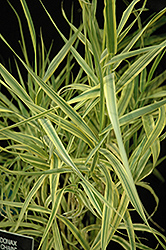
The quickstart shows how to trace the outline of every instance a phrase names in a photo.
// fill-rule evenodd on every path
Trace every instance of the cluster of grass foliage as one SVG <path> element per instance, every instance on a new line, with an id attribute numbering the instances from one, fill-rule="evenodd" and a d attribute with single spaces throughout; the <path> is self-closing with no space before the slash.
<path id="1" fill-rule="evenodd" d="M 5 141 L 5 147 L 1 146 L 0 163 L 1 180 L 0 185 L 0 211 L 1 215 L 0 228 L 6 229 L 10 231 L 33 236 L 39 249 L 84 249 L 88 250 L 106 249 L 110 241 L 115 241 L 125 249 L 150 249 L 137 235 L 141 230 L 153 234 L 161 246 L 165 249 L 166 238 L 158 231 L 151 226 L 151 217 L 143 206 L 137 191 L 137 185 L 149 190 L 149 195 L 153 195 L 156 202 L 155 212 L 158 204 L 158 200 L 152 188 L 143 179 L 154 171 L 159 174 L 156 167 L 163 159 L 159 158 L 160 150 L 160 143 L 165 137 L 163 130 L 165 126 L 165 87 L 162 85 L 166 78 L 166 70 L 159 75 L 155 73 L 165 51 L 166 36 L 157 37 L 154 32 L 166 22 L 165 9 L 154 15 L 142 24 L 140 16 L 146 7 L 146 0 L 137 8 L 138 0 L 133 0 L 126 8 L 119 23 L 116 22 L 116 0 L 104 0 L 104 28 L 100 29 L 96 17 L 97 0 L 79 0 L 82 11 L 82 21 L 80 27 L 76 28 L 67 18 L 63 10 L 63 14 L 71 29 L 69 40 L 64 36 L 44 6 L 43 7 L 55 28 L 63 39 L 65 44 L 60 51 L 49 60 L 51 49 L 47 52 L 41 34 L 41 42 L 37 45 L 35 29 L 31 15 L 25 0 L 20 0 L 27 22 L 32 42 L 34 57 L 33 64 L 29 58 L 20 18 L 15 10 L 19 23 L 21 36 L 21 47 L 23 52 L 24 60 L 12 49 L 12 45 L 1 34 L 2 39 L 15 55 L 18 80 L 1 63 L 0 68 L 1 77 L 0 82 L 7 90 L 10 96 L 0 93 L 0 110 L 1 114 L 0 129 L 0 140 Z M 142 223 L 134 223 L 132 216 L 133 210 L 139 214 Z M 22 63 L 27 71 L 26 78 L 22 73 L 18 65 L 18 61 Z M 84 57 L 77 51 L 80 42 L 84 45 Z M 56 70 L 61 66 L 61 61 L 65 61 L 65 65 L 57 75 Z M 78 64 L 78 72 L 73 72 L 73 64 Z M 131 16 L 135 16 L 133 21 L 129 22 Z"/>

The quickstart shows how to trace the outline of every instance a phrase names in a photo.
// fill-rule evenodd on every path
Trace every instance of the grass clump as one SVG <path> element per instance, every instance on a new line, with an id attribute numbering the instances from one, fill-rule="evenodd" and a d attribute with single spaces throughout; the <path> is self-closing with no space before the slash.
<path id="1" fill-rule="evenodd" d="M 0 165 L 1 175 L 1 218 L 0 227 L 9 231 L 34 236 L 38 249 L 92 249 L 106 249 L 110 242 L 114 241 L 119 244 L 125 249 L 148 249 L 139 236 L 139 231 L 143 231 L 153 234 L 161 246 L 165 249 L 165 237 L 151 225 L 152 218 L 145 209 L 136 189 L 140 186 L 151 192 L 157 204 L 153 211 L 157 210 L 158 200 L 152 188 L 143 180 L 154 171 L 156 167 L 163 159 L 159 158 L 161 141 L 165 138 L 165 88 L 163 84 L 166 77 L 166 70 L 156 76 L 156 68 L 160 63 L 164 53 L 166 44 L 165 36 L 157 37 L 154 32 L 165 23 L 165 9 L 154 15 L 144 23 L 141 23 L 141 15 L 146 7 L 146 1 L 137 7 L 139 0 L 133 0 L 126 8 L 118 24 L 116 20 L 116 0 L 104 0 L 104 28 L 100 29 L 96 16 L 97 1 L 79 1 L 82 14 L 82 21 L 80 27 L 76 28 L 73 23 L 68 20 L 63 9 L 63 15 L 71 29 L 70 35 L 68 39 L 64 36 L 43 4 L 41 3 L 49 18 L 65 43 L 58 53 L 49 58 L 52 51 L 46 52 L 42 35 L 40 45 L 36 40 L 36 33 L 30 11 L 25 0 L 20 0 L 27 21 L 32 43 L 34 57 L 33 61 L 29 58 L 20 18 L 15 10 L 20 25 L 21 43 L 24 59 L 19 56 L 13 49 L 11 44 L 1 34 L 1 38 L 14 53 L 18 79 L 3 65 L 0 65 L 1 83 L 10 93 L 10 97 L 0 93 L 0 107 L 1 113 L 0 138 L 6 145 L 1 147 Z M 133 219 L 133 210 L 139 214 L 141 222 L 137 224 Z M 28 74 L 23 75 L 18 63 L 22 63 Z M 84 45 L 84 55 L 78 52 L 79 43 Z M 134 21 L 129 21 L 134 14 Z M 77 65 L 77 73 L 73 64 Z"/>

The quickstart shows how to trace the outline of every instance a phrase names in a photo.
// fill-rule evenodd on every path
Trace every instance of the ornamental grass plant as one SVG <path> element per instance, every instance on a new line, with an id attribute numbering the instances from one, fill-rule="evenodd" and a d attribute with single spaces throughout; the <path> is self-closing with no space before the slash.
<path id="1" fill-rule="evenodd" d="M 160 176 L 157 166 L 165 159 L 160 157 L 161 141 L 165 139 L 166 92 L 164 84 L 166 77 L 166 70 L 156 75 L 156 70 L 160 63 L 165 52 L 166 42 L 166 36 L 156 36 L 156 31 L 166 23 L 166 8 L 148 18 L 145 22 L 141 22 L 141 15 L 147 10 L 145 1 L 134 0 L 126 6 L 119 23 L 116 17 L 116 0 L 105 0 L 103 14 L 104 26 L 101 30 L 96 16 L 97 0 L 79 0 L 82 16 L 80 27 L 76 27 L 72 21 L 68 19 L 62 5 L 62 12 L 70 28 L 70 37 L 65 37 L 62 30 L 57 27 L 55 18 L 48 13 L 47 8 L 40 2 L 50 21 L 65 43 L 56 55 L 51 49 L 46 50 L 41 32 L 39 43 L 32 18 L 30 7 L 25 0 L 19 0 L 25 15 L 32 43 L 33 53 L 33 60 L 29 56 L 21 20 L 17 13 L 17 9 L 13 9 L 18 19 L 20 32 L 22 55 L 18 54 L 2 34 L 1 39 L 12 50 L 15 57 L 15 66 L 17 70 L 17 77 L 13 76 L 10 68 L 0 63 L 1 85 L 5 91 L 0 91 L 0 111 L 1 115 L 0 128 L 1 151 L 0 156 L 0 211 L 1 215 L 0 228 L 8 231 L 32 236 L 35 240 L 35 249 L 50 250 L 74 250 L 79 249 L 92 250 L 107 249 L 111 242 L 115 242 L 124 249 L 154 249 L 158 244 L 162 249 L 166 249 L 166 238 L 159 228 L 154 225 L 152 217 L 158 207 L 158 199 L 153 188 L 144 180 L 148 175 L 153 174 Z M 155 203 L 154 210 L 150 215 L 138 193 L 138 186 L 148 191 L 150 196 L 154 196 Z M 156 237 L 156 245 L 151 247 L 140 235 L 141 230 Z M 134 213 L 139 214 L 140 222 L 134 221 Z M 79 49 L 80 43 L 84 48 L 84 52 L 80 54 Z M 22 73 L 22 65 L 26 71 L 26 75 Z"/>

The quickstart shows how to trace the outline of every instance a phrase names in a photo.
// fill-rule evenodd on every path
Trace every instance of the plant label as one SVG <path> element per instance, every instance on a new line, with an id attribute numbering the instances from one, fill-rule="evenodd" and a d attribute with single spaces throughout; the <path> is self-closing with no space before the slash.
<path id="1" fill-rule="evenodd" d="M 3 230 L 0 230 L 0 250 L 33 250 L 34 248 L 34 239 L 31 237 L 26 236 L 17 234 L 15 233 L 8 232 Z"/>

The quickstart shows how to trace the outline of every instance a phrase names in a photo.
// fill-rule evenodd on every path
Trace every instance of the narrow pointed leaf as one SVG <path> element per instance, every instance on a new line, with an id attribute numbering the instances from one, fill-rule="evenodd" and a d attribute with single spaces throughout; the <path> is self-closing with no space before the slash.
<path id="1" fill-rule="evenodd" d="M 101 249 L 106 250 L 108 243 L 108 239 L 110 227 L 110 225 L 112 218 L 112 214 L 113 210 L 109 207 L 104 204 L 103 209 L 102 221 L 101 232 Z M 101 167 L 103 172 L 105 176 L 106 181 L 105 194 L 104 196 L 107 201 L 113 206 L 114 198 L 114 188 L 111 176 L 108 170 L 104 165 L 100 164 L 100 168 Z"/>
<path id="2" fill-rule="evenodd" d="M 131 65 L 125 72 L 122 76 L 117 83 L 116 88 L 117 91 L 120 91 L 123 86 L 125 86 L 135 78 L 153 59 L 164 49 L 166 45 L 166 41 L 165 41 L 161 43 L 159 47 L 156 48 L 142 56 Z"/>
<path id="3" fill-rule="evenodd" d="M 147 139 L 145 144 L 142 150 L 142 154 L 146 154 L 145 153 L 155 142 L 158 138 L 162 131 L 164 127 L 165 121 L 165 108 L 163 105 L 159 110 L 159 115 L 158 119 L 154 128 L 148 137 L 148 139 Z M 153 154 L 153 156 L 156 161 L 156 153 L 158 154 L 156 151 L 155 154 L 152 150 Z M 157 149 L 156 149 L 157 151 L 159 150 Z"/>
<path id="4" fill-rule="evenodd" d="M 151 104 L 137 109 L 126 114 L 119 118 L 119 122 L 120 126 L 121 126 L 128 123 L 132 122 L 133 120 L 138 118 L 149 113 L 153 112 L 160 107 L 166 104 L 166 100 L 164 98 L 164 100 L 157 102 Z M 103 130 L 101 134 L 103 134 L 107 132 L 113 128 L 112 124 L 111 124 Z"/>
<path id="5" fill-rule="evenodd" d="M 126 210 L 126 212 L 124 216 L 124 217 L 126 221 L 125 220 L 126 227 L 126 231 L 127 229 L 130 244 L 130 248 L 133 250 L 136 250 L 136 248 L 135 235 L 133 225 L 130 214 L 128 210 Z"/>
<path id="6" fill-rule="evenodd" d="M 6 69 L 1 63 L 0 66 L 0 72 L 2 75 L 8 86 L 16 93 L 23 102 L 25 100 L 31 102 L 33 101 L 31 99 L 25 90 L 18 82 Z"/>
<path id="7" fill-rule="evenodd" d="M 25 0 L 20 0 L 25 14 L 27 21 L 29 29 L 31 36 L 32 41 L 34 49 L 35 52 L 36 50 L 36 35 L 35 30 L 31 16 L 26 2 Z"/>
<path id="8" fill-rule="evenodd" d="M 116 1 L 114 0 L 106 0 L 104 1 L 105 5 L 104 12 L 104 16 L 106 28 L 106 37 L 108 53 L 110 53 L 112 55 L 116 54 L 117 48 L 117 40 L 116 23 L 116 9 L 115 11 L 116 5 Z"/>
<path id="9" fill-rule="evenodd" d="M 80 230 L 69 220 L 63 216 L 58 214 L 56 215 L 59 220 L 65 224 L 72 233 L 74 236 L 78 241 L 84 250 L 90 250 L 90 247 L 87 241 L 83 235 L 82 235 Z"/>
<path id="10" fill-rule="evenodd" d="M 60 190 L 56 196 L 54 201 L 53 202 L 53 206 L 51 214 L 45 229 L 41 240 L 38 248 L 39 250 L 41 246 L 45 239 L 48 234 L 49 230 L 51 227 L 56 216 L 57 212 L 59 208 L 59 206 L 61 202 L 62 197 L 64 193 L 64 189 Z"/>
<path id="11" fill-rule="evenodd" d="M 37 191 L 41 186 L 46 176 L 45 175 L 41 175 L 33 187 L 28 194 L 24 203 L 23 204 L 22 208 L 20 213 L 15 227 L 15 231 L 17 230 L 24 215 L 24 213 L 25 213 L 28 206 L 31 200 L 36 193 Z"/>
<path id="12" fill-rule="evenodd" d="M 122 182 L 127 189 L 126 190 L 129 197 L 133 205 L 144 221 L 147 223 L 147 220 L 143 210 L 143 206 L 142 205 L 135 186 L 132 175 L 130 170 L 126 153 L 122 139 L 121 134 L 119 123 L 118 113 L 117 108 L 115 92 L 115 86 L 114 77 L 113 73 L 104 78 L 105 82 L 105 93 L 107 108 L 108 112 L 116 137 L 120 152 L 121 158 L 123 163 L 123 167 L 118 165 L 120 168 L 118 169 L 122 168 L 121 170 L 124 174 L 124 178 Z"/>
<path id="13" fill-rule="evenodd" d="M 86 73 L 92 80 L 95 84 L 96 86 L 99 82 L 99 81 L 97 77 L 94 73 L 93 71 L 86 62 L 83 58 L 72 45 L 70 49 L 70 50 L 77 61 L 82 68 Z M 66 44 L 67 40 L 66 38 L 58 28 L 54 21 L 53 20 L 51 16 L 46 9 L 41 1 L 41 0 L 40 1 L 47 14 L 54 26 L 57 30 L 60 35 L 65 42 Z"/>
<path id="14" fill-rule="evenodd" d="M 44 76 L 43 81 L 46 82 L 47 82 L 54 72 L 58 67 L 63 60 L 66 56 L 70 49 L 72 45 L 75 41 L 79 33 L 79 29 L 66 43 L 63 47 L 53 59 L 49 65 L 49 66 Z"/>
<path id="15" fill-rule="evenodd" d="M 122 17 L 118 26 L 117 32 L 118 36 L 120 34 L 122 30 L 129 18 L 131 14 L 134 7 L 140 0 L 133 0 L 123 13 Z"/>
<path id="16" fill-rule="evenodd" d="M 73 162 L 68 154 L 59 137 L 50 121 L 45 119 L 41 119 L 39 120 L 42 126 L 49 138 L 53 143 L 55 147 L 56 147 L 62 158 L 64 162 L 68 165 L 73 168 L 74 172 L 78 174 L 81 178 L 83 177 L 81 173 L 78 169 L 73 163 Z"/>

